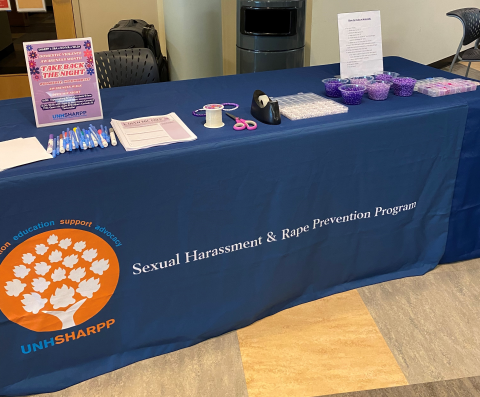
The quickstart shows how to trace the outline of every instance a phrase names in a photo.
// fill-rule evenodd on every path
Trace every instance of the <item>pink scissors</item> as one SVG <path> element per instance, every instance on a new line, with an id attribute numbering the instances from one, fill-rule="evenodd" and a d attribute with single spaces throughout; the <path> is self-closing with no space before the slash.
<path id="1" fill-rule="evenodd" d="M 244 130 L 245 128 L 248 130 L 253 130 L 257 129 L 257 125 L 255 121 L 241 119 L 227 112 L 226 111 L 226 115 L 235 120 L 236 124 L 232 128 L 237 131 Z"/>

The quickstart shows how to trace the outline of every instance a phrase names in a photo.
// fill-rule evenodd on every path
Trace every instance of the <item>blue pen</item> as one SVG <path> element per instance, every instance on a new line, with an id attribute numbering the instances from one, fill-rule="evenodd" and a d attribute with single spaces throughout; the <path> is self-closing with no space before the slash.
<path id="1" fill-rule="evenodd" d="M 95 137 L 95 138 L 98 142 L 98 143 L 102 148 L 104 147 L 97 131 L 97 127 L 93 126 L 95 125 L 90 124 L 90 128 L 89 128 L 92 133 Z"/>
<path id="2" fill-rule="evenodd" d="M 56 142 L 56 155 L 58 156 L 60 153 L 60 140 L 58 136 L 57 135 Z"/>
<path id="3" fill-rule="evenodd" d="M 94 131 L 92 131 L 93 134 L 96 138 L 98 142 L 99 147 L 103 149 L 104 147 L 103 143 L 100 136 L 99 136 L 98 132 Z"/>
<path id="4" fill-rule="evenodd" d="M 107 128 L 108 127 L 104 127 L 104 136 L 107 142 L 110 143 L 110 139 Z"/>
<path id="5" fill-rule="evenodd" d="M 103 137 L 104 127 L 103 125 L 100 125 L 100 128 L 95 130 L 98 131 L 96 132 L 101 131 L 101 134 Z"/>
<path id="6" fill-rule="evenodd" d="M 103 144 L 100 134 L 99 135 L 98 131 L 95 130 L 95 135 L 98 141 L 99 145 L 101 148 L 105 148 L 105 146 Z"/>
<path id="7" fill-rule="evenodd" d="M 90 135 L 90 130 L 87 128 L 86 128 L 82 131 L 85 132 L 85 136 L 87 137 L 88 146 L 91 150 L 92 149 L 96 146 L 95 145 L 92 140 L 92 137 Z"/>
<path id="8" fill-rule="evenodd" d="M 57 143 L 55 138 L 53 138 L 53 144 L 52 155 L 54 159 L 56 156 Z"/>
<path id="9" fill-rule="evenodd" d="M 104 137 L 103 132 L 101 129 L 98 129 L 97 134 L 98 138 L 99 137 L 101 145 L 105 148 L 108 147 L 108 144 Z"/>
<path id="10" fill-rule="evenodd" d="M 94 143 L 89 132 L 89 130 L 85 130 L 85 132 L 88 142 L 89 148 L 95 148 Z"/>
<path id="11" fill-rule="evenodd" d="M 86 144 L 85 137 L 82 131 L 79 128 L 79 136 L 81 148 L 84 150 L 86 150 L 88 149 L 88 145 Z"/>
<path id="12" fill-rule="evenodd" d="M 100 133 L 99 133 L 103 139 L 105 139 L 106 142 L 105 131 L 105 127 L 101 126 L 101 129 L 99 129 Z"/>
<path id="13" fill-rule="evenodd" d="M 82 146 L 84 149 L 84 150 L 88 149 L 88 143 L 86 139 L 86 137 L 84 133 L 84 132 L 83 128 L 80 133 L 81 135 L 82 142 Z"/>
<path id="14" fill-rule="evenodd" d="M 80 134 L 82 142 L 83 141 L 82 146 L 85 148 L 83 149 L 88 149 L 88 142 L 85 134 L 85 130 L 84 129 L 80 129 Z M 83 145 L 86 145 L 86 147 L 84 146 Z"/>
<path id="15" fill-rule="evenodd" d="M 74 133 L 73 131 L 69 131 L 69 135 L 71 142 L 72 146 L 72 150 L 75 150 L 79 147 L 77 147 L 75 138 Z"/>
<path id="16" fill-rule="evenodd" d="M 92 124 L 89 125 L 89 130 L 92 130 L 97 131 L 97 127 L 96 127 Z"/>
<path id="17" fill-rule="evenodd" d="M 67 131 L 66 133 L 65 131 L 63 134 L 64 145 L 66 152 L 72 151 L 71 150 L 71 146 L 69 142 L 68 135 Z"/>
<path id="18" fill-rule="evenodd" d="M 89 140 L 89 145 L 90 143 L 91 148 L 94 148 L 95 146 L 93 139 L 90 132 L 88 131 L 90 130 L 86 130 L 87 136 Z"/>
<path id="19" fill-rule="evenodd" d="M 70 129 L 68 128 L 67 127 L 66 134 L 67 139 L 69 139 L 69 135 Z M 69 142 L 70 144 L 70 141 Z"/>
<path id="20" fill-rule="evenodd" d="M 67 140 L 68 151 L 72 152 L 73 148 L 72 142 L 70 136 L 70 131 L 68 127 L 65 135 Z"/>
<path id="21" fill-rule="evenodd" d="M 86 145 L 87 143 L 88 148 L 90 148 L 90 150 L 93 146 L 88 135 L 87 131 L 84 129 L 83 128 L 83 133 L 85 141 Z"/>
<path id="22" fill-rule="evenodd" d="M 77 128 L 75 128 L 74 131 L 74 138 L 76 142 L 76 145 L 79 150 L 81 149 L 81 146 L 77 131 Z"/>
<path id="23" fill-rule="evenodd" d="M 92 140 L 95 147 L 99 146 L 104 147 L 100 144 L 102 143 L 98 141 L 98 138 L 95 130 L 93 126 L 91 124 L 89 128 L 90 132 L 90 136 Z"/>
<path id="24" fill-rule="evenodd" d="M 78 136 L 77 131 L 78 127 L 74 127 L 73 132 L 73 137 L 75 141 L 77 149 L 81 150 L 81 146 Z"/>
<path id="25" fill-rule="evenodd" d="M 67 128 L 66 136 L 67 138 L 68 143 L 69 151 L 73 151 L 75 148 L 75 146 L 71 136 L 71 132 L 69 128 Z"/>

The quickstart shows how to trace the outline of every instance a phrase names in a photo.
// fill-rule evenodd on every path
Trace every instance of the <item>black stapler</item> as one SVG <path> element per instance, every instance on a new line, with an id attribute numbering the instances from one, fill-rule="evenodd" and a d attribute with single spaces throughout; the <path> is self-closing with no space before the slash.
<path id="1" fill-rule="evenodd" d="M 251 108 L 251 113 L 254 118 L 263 123 L 269 124 L 276 125 L 281 123 L 281 119 L 278 102 L 276 101 L 272 101 L 264 92 L 260 90 L 256 90 L 253 95 L 253 98 Z"/>

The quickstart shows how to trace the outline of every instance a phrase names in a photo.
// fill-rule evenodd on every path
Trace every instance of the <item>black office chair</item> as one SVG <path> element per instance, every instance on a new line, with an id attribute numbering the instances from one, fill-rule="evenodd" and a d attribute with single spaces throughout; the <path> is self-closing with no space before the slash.
<path id="1" fill-rule="evenodd" d="M 480 62 L 480 50 L 478 47 L 480 40 L 480 9 L 476 8 L 464 8 L 448 12 L 446 15 L 457 18 L 462 22 L 464 31 L 462 40 L 461 41 L 449 70 L 451 72 L 455 63 L 457 60 L 469 62 L 465 77 L 467 78 L 470 68 L 472 62 Z M 459 54 L 463 46 L 464 46 L 469 44 L 476 40 L 474 48 L 468 49 L 460 56 Z"/>
<path id="2" fill-rule="evenodd" d="M 99 52 L 95 52 L 95 60 L 98 80 L 100 88 L 107 88 L 134 85 L 154 83 L 160 82 L 160 78 L 157 63 L 151 50 L 146 48 L 134 48 L 132 49 L 127 49 Z"/>

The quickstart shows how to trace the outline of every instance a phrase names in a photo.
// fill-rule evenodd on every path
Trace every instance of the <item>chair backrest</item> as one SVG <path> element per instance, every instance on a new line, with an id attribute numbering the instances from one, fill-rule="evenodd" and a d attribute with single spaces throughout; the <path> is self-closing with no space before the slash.
<path id="1" fill-rule="evenodd" d="M 448 12 L 446 15 L 458 18 L 462 21 L 464 28 L 464 34 L 463 45 L 467 45 L 476 40 L 480 38 L 480 9 L 476 8 L 464 8 Z"/>
<path id="2" fill-rule="evenodd" d="M 160 81 L 159 73 L 157 64 L 153 54 L 150 49 L 144 48 L 134 48 L 132 49 L 127 49 L 99 52 L 95 52 L 95 60 L 98 80 L 100 88 L 105 88 L 155 83 Z"/>

